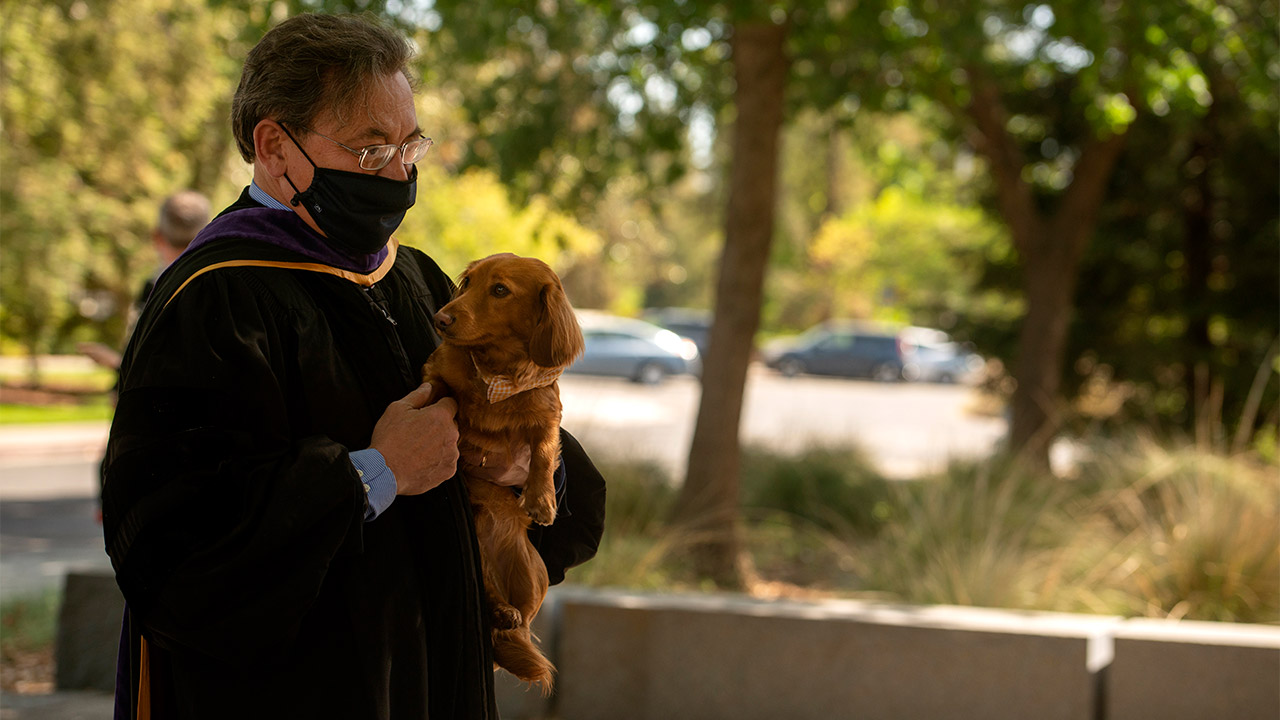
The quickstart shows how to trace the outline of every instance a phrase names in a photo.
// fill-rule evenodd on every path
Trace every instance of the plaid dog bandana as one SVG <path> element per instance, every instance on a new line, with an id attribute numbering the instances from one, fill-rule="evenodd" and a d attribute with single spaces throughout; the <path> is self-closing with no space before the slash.
<path id="1" fill-rule="evenodd" d="M 563 372 L 564 367 L 547 368 L 538 373 L 523 377 L 513 378 L 505 375 L 493 376 L 487 376 L 476 367 L 480 377 L 488 386 L 487 398 L 490 403 L 496 403 L 527 390 L 548 386 L 557 381 Z"/>

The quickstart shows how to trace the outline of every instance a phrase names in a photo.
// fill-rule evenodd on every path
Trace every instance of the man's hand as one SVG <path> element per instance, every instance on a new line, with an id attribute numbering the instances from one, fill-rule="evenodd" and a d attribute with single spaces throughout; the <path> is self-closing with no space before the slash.
<path id="1" fill-rule="evenodd" d="M 380 452 L 397 480 L 397 495 L 414 495 L 423 493 L 437 486 L 455 474 L 459 457 L 457 445 L 459 436 L 455 418 L 458 404 L 448 396 L 430 405 L 432 386 L 426 382 L 403 398 L 390 404 L 375 426 L 370 446 Z"/>
<path id="2" fill-rule="evenodd" d="M 514 448 L 514 455 L 502 451 L 473 449 L 463 453 L 461 459 L 469 477 L 483 479 L 500 486 L 515 487 L 523 487 L 528 477 L 531 459 L 531 448 L 527 443 Z"/>

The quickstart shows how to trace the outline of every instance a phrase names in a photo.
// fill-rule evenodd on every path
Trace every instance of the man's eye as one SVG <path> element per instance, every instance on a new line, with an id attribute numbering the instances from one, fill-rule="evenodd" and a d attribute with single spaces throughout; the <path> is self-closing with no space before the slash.
<path id="1" fill-rule="evenodd" d="M 504 285 L 499 283 L 494 285 L 491 292 L 496 297 L 504 297 L 510 294 L 510 290 Z"/>

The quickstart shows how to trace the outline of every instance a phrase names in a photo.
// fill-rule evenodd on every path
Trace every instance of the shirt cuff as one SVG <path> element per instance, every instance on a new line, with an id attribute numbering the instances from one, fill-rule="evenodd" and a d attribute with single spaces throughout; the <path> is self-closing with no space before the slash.
<path id="1" fill-rule="evenodd" d="M 393 473 L 387 466 L 381 453 L 375 449 L 369 448 L 362 450 L 350 452 L 349 457 L 362 483 L 368 500 L 365 515 L 366 523 L 376 518 L 389 507 L 394 500 L 398 486 Z"/>

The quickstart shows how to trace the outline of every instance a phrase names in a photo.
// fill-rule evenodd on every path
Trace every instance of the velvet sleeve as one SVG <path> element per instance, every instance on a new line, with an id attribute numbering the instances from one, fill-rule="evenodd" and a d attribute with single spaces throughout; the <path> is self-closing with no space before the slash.
<path id="1" fill-rule="evenodd" d="M 360 551 L 364 496 L 345 448 L 331 438 L 296 427 L 299 379 L 293 360 L 299 351 L 290 318 L 248 274 L 225 271 L 204 275 L 180 293 L 168 307 L 150 307 L 126 353 L 117 410 L 108 445 L 104 490 L 104 536 L 121 590 L 149 640 L 169 649 L 181 649 L 243 664 L 265 660 L 295 637 L 301 617 L 317 596 L 335 556 Z"/>

